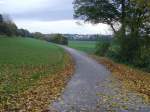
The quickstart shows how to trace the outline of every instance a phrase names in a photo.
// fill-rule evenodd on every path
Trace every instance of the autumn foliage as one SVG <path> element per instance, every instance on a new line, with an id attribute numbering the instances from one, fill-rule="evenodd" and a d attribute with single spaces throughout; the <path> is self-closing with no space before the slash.
<path id="1" fill-rule="evenodd" d="M 116 63 L 113 61 L 107 58 L 103 57 L 91 56 L 100 62 L 102 64 L 103 64 L 112 72 L 113 76 L 117 78 L 122 81 L 123 85 L 126 89 L 128 89 L 138 92 L 143 95 L 143 96 L 148 103 L 150 100 L 150 73 L 147 73 L 133 68 L 129 67 L 126 65 Z"/>
<path id="2" fill-rule="evenodd" d="M 17 111 L 26 112 L 40 112 L 48 108 L 48 107 L 60 94 L 63 90 L 64 87 L 71 75 L 73 71 L 73 63 L 71 58 L 69 54 L 68 54 L 62 49 L 61 48 L 47 42 L 33 39 L 17 38 L 13 37 L 15 38 L 1 38 L 0 54 L 0 112 L 19 112 Z"/>

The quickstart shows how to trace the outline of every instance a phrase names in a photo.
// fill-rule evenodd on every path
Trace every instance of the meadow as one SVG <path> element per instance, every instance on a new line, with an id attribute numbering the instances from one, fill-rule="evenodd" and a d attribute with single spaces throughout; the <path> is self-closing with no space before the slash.
<path id="1" fill-rule="evenodd" d="M 90 54 L 93 54 L 95 51 L 96 41 L 69 41 L 69 47 L 74 48 L 78 50 L 80 50 Z"/>
<path id="2" fill-rule="evenodd" d="M 19 94 L 24 91 L 35 85 L 40 80 L 44 77 L 51 76 L 59 71 L 62 71 L 69 62 L 68 57 L 68 56 L 63 49 L 59 47 L 54 44 L 39 40 L 29 38 L 13 37 L 9 38 L 5 37 L 0 37 L 0 109 L 1 108 L 7 103 L 9 99 L 12 99 L 12 96 Z"/>

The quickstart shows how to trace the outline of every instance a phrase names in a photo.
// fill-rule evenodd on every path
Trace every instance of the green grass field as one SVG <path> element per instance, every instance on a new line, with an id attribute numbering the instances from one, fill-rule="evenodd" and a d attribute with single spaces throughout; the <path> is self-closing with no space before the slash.
<path id="1" fill-rule="evenodd" d="M 90 53 L 90 54 L 95 52 L 95 49 L 96 41 L 69 41 L 69 47 L 74 48 L 78 50 L 85 51 L 83 52 L 89 53 Z"/>
<path id="2" fill-rule="evenodd" d="M 29 88 L 35 84 L 41 78 L 45 76 L 54 74 L 55 73 L 62 70 L 68 62 L 66 61 L 68 61 L 66 57 L 68 56 L 64 51 L 64 50 L 58 47 L 54 44 L 45 42 L 46 41 L 37 40 L 29 38 L 19 38 L 14 37 L 10 38 L 5 38 L 1 37 L 0 40 L 0 96 L 0 102 L 6 100 L 8 96 L 11 96 L 11 94 L 16 94 Z"/>

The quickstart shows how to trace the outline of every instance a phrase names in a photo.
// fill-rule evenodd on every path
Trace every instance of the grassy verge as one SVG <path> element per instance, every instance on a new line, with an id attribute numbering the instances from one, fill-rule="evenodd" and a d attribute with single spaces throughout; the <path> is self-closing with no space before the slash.
<path id="1" fill-rule="evenodd" d="M 14 37 L 10 38 L 6 38 L 1 37 L 0 40 L 0 110 L 5 111 L 16 111 L 20 110 L 25 111 L 40 111 L 45 108 L 54 99 L 58 96 L 70 75 L 73 70 L 73 65 L 70 56 L 66 54 L 64 50 L 58 47 L 53 44 L 38 40 L 26 38 L 18 38 Z"/>
<path id="2" fill-rule="evenodd" d="M 69 47 L 74 48 L 78 50 L 84 51 L 84 52 L 92 54 L 95 52 L 95 47 L 96 41 L 69 41 Z"/>
<path id="3" fill-rule="evenodd" d="M 128 66 L 123 64 L 119 64 L 105 57 L 101 57 L 93 55 L 91 56 L 98 61 L 100 63 L 104 65 L 112 72 L 113 76 L 117 78 L 122 81 L 124 87 L 131 90 L 136 91 L 143 95 L 143 96 L 147 102 L 150 102 L 150 73 L 147 73 L 134 68 L 132 68 Z"/>

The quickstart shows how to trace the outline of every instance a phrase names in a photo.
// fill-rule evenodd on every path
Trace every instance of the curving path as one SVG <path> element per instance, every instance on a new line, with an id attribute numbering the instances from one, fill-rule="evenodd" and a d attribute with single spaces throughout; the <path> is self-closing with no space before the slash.
<path id="1" fill-rule="evenodd" d="M 68 47 L 62 46 L 63 48 L 71 54 L 75 61 L 76 66 L 74 75 L 72 77 L 70 81 L 66 87 L 61 97 L 56 101 L 53 104 L 50 108 L 50 111 L 52 108 L 60 112 L 109 112 L 107 111 L 114 112 L 150 112 L 150 105 L 146 104 L 143 100 L 142 96 L 136 93 L 127 91 L 123 89 L 120 82 L 112 77 L 111 78 L 111 73 L 102 65 L 97 63 L 97 62 L 90 58 L 84 53 Z"/>

